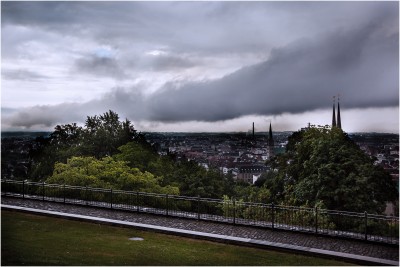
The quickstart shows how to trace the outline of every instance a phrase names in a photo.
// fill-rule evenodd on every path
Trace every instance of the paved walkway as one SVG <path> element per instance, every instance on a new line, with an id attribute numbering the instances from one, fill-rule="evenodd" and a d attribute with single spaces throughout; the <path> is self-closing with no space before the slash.
<path id="1" fill-rule="evenodd" d="M 52 211 L 116 220 L 126 222 L 164 227 L 170 229 L 178 229 L 222 236 L 252 240 L 255 242 L 265 242 L 279 244 L 286 244 L 292 246 L 326 251 L 330 251 L 334 254 L 338 254 L 342 253 L 350 255 L 368 257 L 393 261 L 398 263 L 399 259 L 399 247 L 391 245 L 368 243 L 362 241 L 350 240 L 299 233 L 280 231 L 273 231 L 270 229 L 264 229 L 241 226 L 236 226 L 225 224 L 161 216 L 139 213 L 102 209 L 89 207 L 38 201 L 36 200 L 26 200 L 8 197 L 2 197 L 1 202 L 3 204 Z"/>

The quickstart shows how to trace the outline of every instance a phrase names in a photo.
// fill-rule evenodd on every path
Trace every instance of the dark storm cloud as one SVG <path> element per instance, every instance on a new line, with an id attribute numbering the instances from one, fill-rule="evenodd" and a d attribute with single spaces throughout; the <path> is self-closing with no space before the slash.
<path id="1" fill-rule="evenodd" d="M 304 41 L 274 50 L 268 60 L 262 63 L 242 69 L 218 81 L 188 84 L 176 90 L 165 90 L 148 101 L 149 113 L 149 119 L 163 121 L 178 121 L 195 120 L 214 121 L 230 119 L 244 115 L 253 114 L 267 115 L 280 114 L 285 112 L 296 113 L 313 110 L 320 108 L 326 108 L 332 96 L 340 93 L 347 108 L 398 106 L 399 93 L 398 89 L 399 55 L 398 31 L 394 34 L 388 35 L 382 29 L 382 25 L 371 23 L 357 30 L 345 32 L 337 31 L 320 39 Z"/>
<path id="2" fill-rule="evenodd" d="M 36 106 L 28 108 L 22 109 L 7 116 L 4 114 L 2 114 L 2 124 L 12 128 L 15 127 L 21 127 L 27 129 L 35 126 L 40 127 L 51 127 L 61 120 L 65 122 L 69 120 L 82 119 L 80 114 L 82 111 L 82 106 L 78 104 L 66 103 L 58 105 L 48 105 Z M 68 119 L 62 118 L 67 114 Z"/>
<path id="3" fill-rule="evenodd" d="M 136 88 L 130 88 L 130 90 L 125 90 L 121 88 L 115 88 L 109 93 L 105 94 L 100 98 L 84 103 L 64 103 L 56 105 L 40 105 L 16 110 L 7 108 L 2 108 L 2 125 L 4 125 L 8 128 L 16 128 L 21 127 L 25 129 L 29 129 L 41 127 L 53 127 L 58 124 L 63 124 L 75 122 L 84 123 L 87 116 L 91 116 L 101 114 L 109 110 L 117 111 L 121 118 L 129 117 L 130 118 L 140 118 L 145 116 L 143 113 L 143 98 Z"/>

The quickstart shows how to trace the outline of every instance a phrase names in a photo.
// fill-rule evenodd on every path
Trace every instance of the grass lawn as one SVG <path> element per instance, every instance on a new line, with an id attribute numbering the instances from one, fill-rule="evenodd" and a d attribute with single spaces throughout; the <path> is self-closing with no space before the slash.
<path id="1" fill-rule="evenodd" d="M 350 265 L 343 262 L 299 255 L 211 242 L 137 230 L 55 218 L 1 210 L 1 265 L 150 265 L 154 266 L 159 265 L 266 265 Z M 131 237 L 142 237 L 144 241 L 130 241 Z"/>

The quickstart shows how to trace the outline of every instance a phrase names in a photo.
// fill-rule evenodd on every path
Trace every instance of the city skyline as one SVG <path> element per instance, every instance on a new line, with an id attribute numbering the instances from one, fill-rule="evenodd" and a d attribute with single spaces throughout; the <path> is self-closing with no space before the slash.
<path id="1" fill-rule="evenodd" d="M 257 131 L 267 132 L 271 121 L 274 131 L 296 131 L 310 123 L 317 125 L 330 125 L 332 118 L 332 96 L 340 94 L 340 105 L 343 130 L 347 132 L 399 132 L 399 2 L 394 2 L 21 2 L 1 2 L 2 38 L 2 130 L 52 130 L 55 125 L 75 122 L 83 124 L 87 116 L 101 114 L 111 109 L 117 112 L 122 119 L 129 118 L 138 131 L 207 132 L 247 132 L 254 121 Z"/>

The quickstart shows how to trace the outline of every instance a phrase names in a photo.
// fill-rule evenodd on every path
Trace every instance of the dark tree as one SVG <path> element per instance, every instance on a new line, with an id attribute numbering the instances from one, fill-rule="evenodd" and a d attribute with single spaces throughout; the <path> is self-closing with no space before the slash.
<path id="1" fill-rule="evenodd" d="M 396 201 L 398 194 L 396 187 L 389 174 L 380 167 L 373 164 L 373 160 L 368 157 L 341 129 L 334 127 L 333 129 L 321 128 L 311 128 L 307 130 L 294 133 L 290 138 L 286 153 L 277 157 L 271 164 L 280 170 L 274 182 L 267 185 L 273 193 L 280 194 L 282 200 L 285 204 L 314 206 L 318 203 L 329 209 L 363 212 L 364 211 L 382 213 L 387 201 Z"/>
<path id="2" fill-rule="evenodd" d="M 142 136 L 136 132 L 129 120 L 119 121 L 119 115 L 111 110 L 101 115 L 92 117 L 88 116 L 84 127 L 79 126 L 75 123 L 63 125 L 57 125 L 48 138 L 37 139 L 36 146 L 31 152 L 32 166 L 30 177 L 34 180 L 43 180 L 52 175 L 55 162 L 67 163 L 67 159 L 73 156 L 91 156 L 99 159 L 106 156 L 110 156 L 119 152 L 117 148 L 131 141 L 137 140 L 143 142 Z"/>

